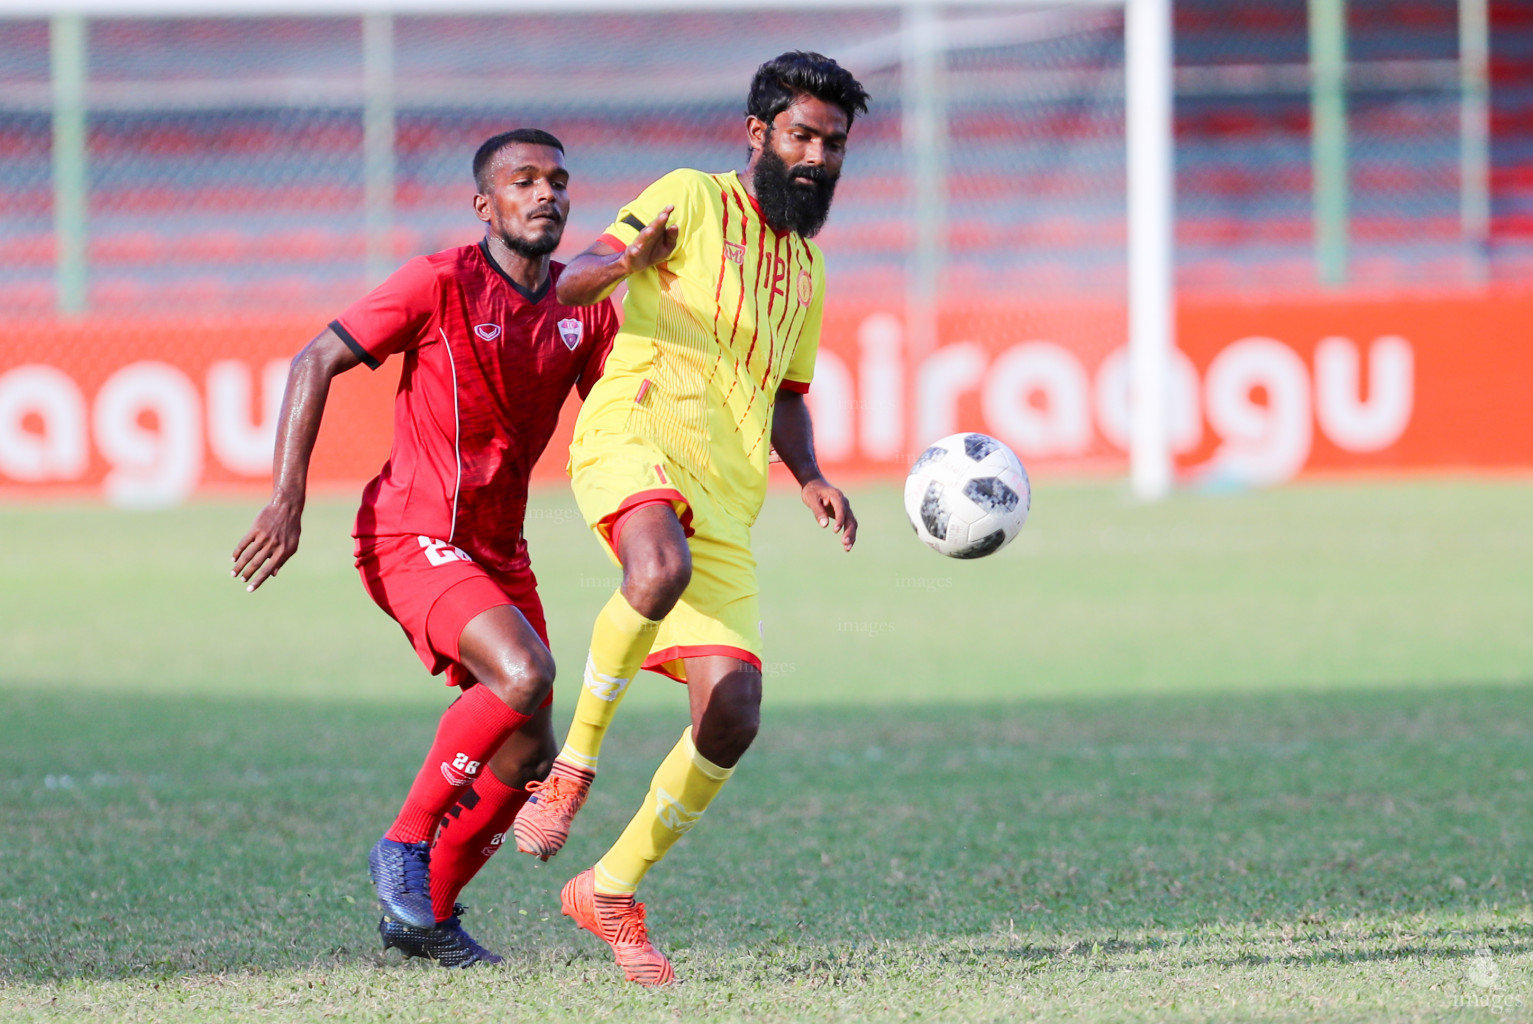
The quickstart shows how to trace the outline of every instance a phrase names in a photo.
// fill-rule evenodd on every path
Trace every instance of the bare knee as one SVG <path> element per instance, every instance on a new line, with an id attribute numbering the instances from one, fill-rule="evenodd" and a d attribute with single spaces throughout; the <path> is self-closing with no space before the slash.
<path id="1" fill-rule="evenodd" d="M 492 670 L 479 675 L 479 681 L 510 707 L 528 714 L 541 705 L 551 690 L 555 676 L 555 663 L 552 655 L 547 649 L 539 645 L 526 649 L 507 653 L 497 661 Z"/>
<path id="2" fill-rule="evenodd" d="M 759 706 L 735 706 L 720 723 L 719 738 L 720 754 L 726 758 L 727 762 L 717 762 L 723 767 L 728 767 L 739 760 L 749 748 L 758 734 L 760 726 Z"/>
<path id="3" fill-rule="evenodd" d="M 491 607 L 473 617 L 463 628 L 459 636 L 459 661 L 472 677 L 512 709 L 531 715 L 540 707 L 549 694 L 555 675 L 554 660 L 545 643 L 518 608 L 509 604 Z"/>
<path id="4" fill-rule="evenodd" d="M 760 725 L 760 674 L 753 670 L 739 672 L 715 687 L 694 723 L 694 744 L 701 755 L 721 767 L 732 767 L 740 760 L 756 738 Z"/>
<path id="5" fill-rule="evenodd" d="M 680 544 L 662 544 L 644 545 L 631 552 L 623 565 L 623 595 L 632 607 L 647 618 L 662 619 L 677 603 L 690 582 L 692 569 L 690 551 L 684 542 Z"/>

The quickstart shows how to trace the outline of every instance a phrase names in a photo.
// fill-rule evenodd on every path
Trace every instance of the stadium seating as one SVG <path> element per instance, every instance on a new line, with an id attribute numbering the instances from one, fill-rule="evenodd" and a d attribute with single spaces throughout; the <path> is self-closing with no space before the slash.
<path id="1" fill-rule="evenodd" d="M 365 286 L 359 21 L 345 18 L 95 21 L 91 36 L 91 76 L 101 102 L 89 120 L 90 301 L 95 309 L 151 310 L 185 302 L 238 310 L 278 304 L 330 308 Z M 395 226 L 388 236 L 391 261 L 474 238 L 467 159 L 476 141 L 511 124 L 534 123 L 552 128 L 569 146 L 576 206 L 565 253 L 595 237 L 617 206 L 673 165 L 723 168 L 741 163 L 739 72 L 702 92 L 633 85 L 653 72 L 648 49 L 682 37 L 708 59 L 694 77 L 706 84 L 715 67 L 748 68 L 762 55 L 803 42 L 795 16 L 760 16 L 744 40 L 723 14 L 660 16 L 606 15 L 582 35 L 580 87 L 563 96 L 557 85 L 570 71 L 569 24 L 560 18 L 417 17 L 396 20 L 395 60 L 402 102 L 397 118 Z M 1024 92 L 1008 87 L 951 96 L 944 225 L 950 289 L 1121 292 L 1125 244 L 1122 104 L 1102 89 Z M 1218 293 L 1313 288 L 1308 99 L 1301 91 L 1181 94 L 1176 113 L 1178 282 L 1184 290 Z M 1458 220 L 1458 98 L 1450 89 L 1359 91 L 1351 97 L 1352 277 L 1378 288 L 1461 279 L 1472 262 Z M 0 305 L 10 315 L 47 314 L 52 308 L 52 192 L 46 22 L 0 21 Z M 877 71 L 874 112 L 861 123 L 835 214 L 823 238 L 842 284 L 897 290 L 912 240 L 894 71 Z M 1515 5 L 1493 5 L 1493 273 L 1508 278 L 1533 264 L 1533 17 Z M 1181 67 L 1302 64 L 1306 57 L 1303 3 L 1186 1 L 1176 4 L 1176 54 Z M 1455 6 L 1450 2 L 1353 1 L 1349 56 L 1366 61 L 1451 61 L 1456 55 Z M 1121 33 L 1110 27 L 954 57 L 955 82 L 982 58 L 1014 85 L 1035 71 L 1105 75 L 1121 65 Z M 825 13 L 817 31 L 833 42 L 891 32 L 891 11 Z M 223 103 L 197 85 L 233 78 L 247 98 Z M 480 75 L 487 84 L 484 107 L 466 107 L 458 89 Z M 517 93 L 517 80 L 527 81 L 527 101 L 513 108 L 497 98 Z M 508 72 L 503 54 L 514 45 L 516 68 Z"/>

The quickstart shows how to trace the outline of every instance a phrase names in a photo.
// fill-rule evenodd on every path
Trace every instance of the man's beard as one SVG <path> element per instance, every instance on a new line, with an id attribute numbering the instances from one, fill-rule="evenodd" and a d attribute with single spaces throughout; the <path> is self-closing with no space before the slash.
<path id="1" fill-rule="evenodd" d="M 824 226 L 833 197 L 837 179 L 820 166 L 798 165 L 790 169 L 772 148 L 769 135 L 754 166 L 752 178 L 756 198 L 766 222 L 778 230 L 785 228 L 805 238 L 812 238 Z M 797 177 L 805 177 L 813 182 L 813 186 L 805 186 L 793 181 Z"/>
<path id="2" fill-rule="evenodd" d="M 532 224 L 537 224 L 546 220 L 552 225 L 553 230 L 528 237 L 512 235 L 508 230 L 498 232 L 501 241 L 514 253 L 525 258 L 536 259 L 547 255 L 556 250 L 562 239 L 563 225 L 562 221 L 542 217 L 533 219 Z"/>

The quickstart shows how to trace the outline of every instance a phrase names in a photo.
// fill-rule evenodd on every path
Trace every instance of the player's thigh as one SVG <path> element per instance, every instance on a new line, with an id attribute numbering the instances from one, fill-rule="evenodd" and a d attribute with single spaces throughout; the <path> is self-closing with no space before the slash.
<path id="1" fill-rule="evenodd" d="M 450 681 L 465 688 L 483 682 L 510 706 L 525 712 L 552 701 L 553 660 L 549 650 L 546 622 L 535 577 L 528 565 L 510 572 L 483 573 L 479 578 L 447 592 L 433 607 L 426 623 L 433 647 L 451 652 Z M 536 700 L 539 687 L 547 692 Z"/>
<path id="2" fill-rule="evenodd" d="M 530 714 L 549 700 L 555 672 L 553 658 L 545 643 L 522 610 L 513 604 L 508 603 L 483 609 L 462 626 L 457 645 L 458 661 L 473 679 L 489 688 L 512 709 Z"/>
<path id="3" fill-rule="evenodd" d="M 534 712 L 530 720 L 506 741 L 490 760 L 490 767 L 498 779 L 515 788 L 524 788 L 528 782 L 546 778 L 551 768 L 557 749 L 552 723 L 552 704 L 546 704 Z"/>
<path id="4" fill-rule="evenodd" d="M 754 558 L 749 549 L 749 528 L 737 522 L 704 515 L 695 520 L 696 529 L 689 541 L 692 557 L 692 574 L 688 587 L 661 626 L 645 666 L 690 683 L 688 666 L 696 659 L 719 656 L 735 659 L 759 668 L 764 650 Z"/>
<path id="5" fill-rule="evenodd" d="M 463 626 L 487 608 L 512 604 L 514 599 L 490 573 L 459 548 L 427 537 L 401 536 L 358 540 L 357 567 L 369 595 L 400 625 L 427 669 L 434 674 L 449 671 L 448 683 L 462 685 L 458 645 Z"/>
<path id="6" fill-rule="evenodd" d="M 614 561 L 619 560 L 612 529 L 630 509 L 658 499 L 670 503 L 685 533 L 690 533 L 691 508 L 688 498 L 678 486 L 679 473 L 660 452 L 641 438 L 594 431 L 577 439 L 571 446 L 570 465 L 571 487 L 582 516 Z"/>

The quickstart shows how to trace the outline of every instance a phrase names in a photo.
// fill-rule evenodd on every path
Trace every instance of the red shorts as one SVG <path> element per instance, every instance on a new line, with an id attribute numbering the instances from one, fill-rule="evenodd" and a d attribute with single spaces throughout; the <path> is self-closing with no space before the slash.
<path id="1" fill-rule="evenodd" d="M 420 658 L 432 674 L 447 673 L 446 684 L 465 688 L 475 682 L 459 662 L 459 639 L 464 627 L 482 611 L 510 604 L 521 612 L 546 648 L 548 641 L 546 624 L 531 565 L 515 573 L 495 573 L 474 562 L 466 552 L 442 541 L 422 536 L 358 537 L 355 562 L 365 588 L 374 601 L 400 625 Z"/>

